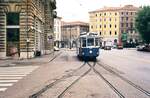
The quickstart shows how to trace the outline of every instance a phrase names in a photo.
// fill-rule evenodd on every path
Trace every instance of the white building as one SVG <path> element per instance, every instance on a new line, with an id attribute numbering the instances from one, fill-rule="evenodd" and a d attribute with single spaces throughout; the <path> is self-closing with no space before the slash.
<path id="1" fill-rule="evenodd" d="M 54 19 L 54 45 L 58 47 L 61 47 L 61 19 L 63 18 L 60 17 L 58 17 Z"/>

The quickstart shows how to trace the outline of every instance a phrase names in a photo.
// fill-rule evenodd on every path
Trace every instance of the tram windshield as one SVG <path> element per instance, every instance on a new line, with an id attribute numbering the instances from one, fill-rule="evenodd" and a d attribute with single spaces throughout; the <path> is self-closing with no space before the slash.
<path id="1" fill-rule="evenodd" d="M 86 38 L 82 38 L 82 47 L 86 47 Z"/>
<path id="2" fill-rule="evenodd" d="M 94 46 L 94 38 L 88 38 L 87 41 L 88 46 Z"/>

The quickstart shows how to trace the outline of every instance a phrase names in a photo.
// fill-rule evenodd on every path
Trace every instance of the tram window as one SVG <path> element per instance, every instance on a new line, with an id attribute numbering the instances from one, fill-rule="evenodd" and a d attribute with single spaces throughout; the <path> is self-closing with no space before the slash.
<path id="1" fill-rule="evenodd" d="M 90 38 L 88 39 L 87 40 L 88 46 L 94 46 L 94 38 Z"/>
<path id="2" fill-rule="evenodd" d="M 99 46 L 99 39 L 97 37 L 95 40 L 95 46 Z"/>
<path id="3" fill-rule="evenodd" d="M 82 41 L 82 47 L 86 47 L 86 38 L 83 38 Z"/>

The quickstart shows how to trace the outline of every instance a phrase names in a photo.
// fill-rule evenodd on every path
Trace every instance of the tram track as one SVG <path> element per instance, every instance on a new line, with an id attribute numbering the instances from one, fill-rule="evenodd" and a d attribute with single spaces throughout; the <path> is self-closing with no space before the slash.
<path id="1" fill-rule="evenodd" d="M 101 64 L 97 62 L 97 66 L 98 65 L 107 71 L 118 77 L 125 82 L 130 85 L 144 94 L 149 97 L 150 97 L 150 92 L 148 92 L 148 91 L 144 89 L 140 86 L 134 83 L 126 78 L 122 76 L 116 72 L 114 71 L 110 68 L 103 64 Z"/>
<path id="2" fill-rule="evenodd" d="M 87 64 L 90 68 L 79 76 L 74 80 L 67 86 L 64 89 L 60 94 L 58 94 L 56 98 L 63 98 L 65 95 L 73 86 L 74 85 L 84 77 L 92 70 L 93 70 L 93 72 L 97 74 L 109 87 L 113 90 L 116 95 L 118 95 L 119 98 L 125 98 L 125 96 L 120 92 L 121 91 L 110 82 L 112 81 L 110 81 L 105 77 L 103 76 L 105 75 L 101 75 L 103 74 L 94 67 L 97 65 L 102 68 L 109 72 L 110 73 L 118 77 L 125 82 L 141 92 L 147 96 L 150 97 L 150 93 L 138 85 L 137 85 L 131 81 L 126 78 L 122 76 L 117 72 L 112 69 L 110 69 L 112 68 L 106 65 L 102 64 L 101 64 L 98 62 L 93 62 L 93 64 L 91 64 L 88 62 L 84 62 L 84 64 L 83 64 L 76 69 L 72 71 L 72 72 L 62 76 L 62 77 L 47 85 L 42 89 L 36 93 L 31 95 L 31 96 L 28 97 L 31 98 L 39 98 L 39 96 L 46 92 L 46 91 L 59 83 L 68 78 L 73 76 L 74 73 L 78 71 L 82 68 Z M 61 54 L 56 55 L 58 56 Z"/>
<path id="3" fill-rule="evenodd" d="M 89 69 L 84 73 L 80 76 L 67 87 L 66 88 L 57 98 L 63 98 L 63 97 L 68 90 L 76 83 L 86 75 L 91 71 L 91 68 Z"/>
<path id="4" fill-rule="evenodd" d="M 117 90 L 117 88 L 112 85 L 100 72 L 95 69 L 96 62 L 94 62 L 93 66 L 89 63 L 87 63 L 93 70 L 103 81 L 104 79 L 104 81 L 116 94 L 121 98 L 125 98 L 121 92 Z"/>
<path id="5" fill-rule="evenodd" d="M 62 76 L 61 78 L 57 79 L 53 82 L 43 87 L 42 89 L 35 93 L 29 96 L 29 98 L 37 98 L 42 94 L 52 87 L 59 83 L 65 79 L 66 79 L 72 76 L 72 74 L 78 71 L 86 65 L 85 61 L 83 64 L 76 69 L 72 71 L 72 72 Z M 60 96 L 60 98 L 61 98 L 61 97 Z"/>
<path id="6" fill-rule="evenodd" d="M 50 60 L 48 61 L 51 62 L 56 59 L 56 58 L 62 54 L 62 52 L 61 52 L 56 55 Z"/>

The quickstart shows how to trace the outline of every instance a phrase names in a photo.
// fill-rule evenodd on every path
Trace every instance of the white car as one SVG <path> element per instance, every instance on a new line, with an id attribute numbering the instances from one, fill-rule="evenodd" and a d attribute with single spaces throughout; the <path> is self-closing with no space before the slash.
<path id="1" fill-rule="evenodd" d="M 144 49 L 145 45 L 139 45 L 135 48 L 137 48 L 137 51 L 144 51 Z"/>
<path id="2" fill-rule="evenodd" d="M 55 46 L 54 47 L 54 51 L 59 51 L 59 48 Z"/>

